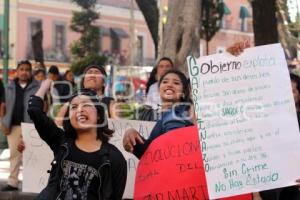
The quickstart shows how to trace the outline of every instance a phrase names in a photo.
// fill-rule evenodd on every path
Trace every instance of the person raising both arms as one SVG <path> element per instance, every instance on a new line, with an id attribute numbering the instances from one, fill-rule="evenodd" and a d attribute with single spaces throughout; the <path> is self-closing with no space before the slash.
<path id="1" fill-rule="evenodd" d="M 52 166 L 48 183 L 45 189 L 43 189 L 36 199 L 75 199 L 86 199 L 90 200 L 97 199 L 121 199 L 125 188 L 127 173 L 127 167 L 126 162 L 121 152 L 114 146 L 108 143 L 109 138 L 113 135 L 113 131 L 108 128 L 107 120 L 104 107 L 99 101 L 98 97 L 95 91 L 88 89 L 80 90 L 72 95 L 69 100 L 69 106 L 67 110 L 65 119 L 63 122 L 63 129 L 57 127 L 51 118 L 49 118 L 43 110 L 43 100 L 44 96 L 51 86 L 52 81 L 48 79 L 42 83 L 35 95 L 31 96 L 28 105 L 28 114 L 33 121 L 36 129 L 40 136 L 49 146 L 53 152 L 54 158 L 51 164 Z"/>

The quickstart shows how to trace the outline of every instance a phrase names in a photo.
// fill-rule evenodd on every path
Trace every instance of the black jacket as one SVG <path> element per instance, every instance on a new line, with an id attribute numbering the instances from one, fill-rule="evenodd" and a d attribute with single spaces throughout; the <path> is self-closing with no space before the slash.
<path id="1" fill-rule="evenodd" d="M 41 200 L 53 200 L 57 198 L 61 191 L 60 188 L 61 180 L 63 172 L 62 169 L 64 159 L 68 156 L 69 152 L 70 146 L 74 141 L 74 139 L 68 138 L 65 137 L 65 132 L 56 126 L 52 119 L 47 116 L 43 111 L 43 100 L 36 96 L 31 96 L 29 102 L 28 113 L 34 124 L 40 136 L 50 147 L 54 154 L 54 159 L 51 164 L 52 166 L 50 171 L 49 169 L 50 176 L 46 188 L 40 193 L 36 199 Z M 100 179 L 99 194 L 99 200 L 116 200 L 121 199 L 125 188 L 127 175 L 127 168 L 126 161 L 120 151 L 114 146 L 108 143 L 102 143 L 102 148 L 99 154 L 99 159 L 101 159 L 103 164 L 98 169 Z"/>

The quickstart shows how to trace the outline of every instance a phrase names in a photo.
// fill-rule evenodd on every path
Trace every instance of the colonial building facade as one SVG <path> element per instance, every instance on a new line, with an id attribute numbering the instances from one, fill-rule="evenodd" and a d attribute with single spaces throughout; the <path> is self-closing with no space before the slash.
<path id="1" fill-rule="evenodd" d="M 72 16 L 72 11 L 78 11 L 81 9 L 69 0 L 10 0 L 10 31 L 9 35 L 10 57 L 10 66 L 15 66 L 18 60 L 25 59 L 33 59 L 32 43 L 31 40 L 33 35 L 39 30 L 43 30 L 43 43 L 44 57 L 47 65 L 55 64 L 61 67 L 67 68 L 72 58 L 70 52 L 70 44 L 81 36 L 71 31 L 69 27 Z M 125 65 L 129 63 L 130 53 L 133 52 L 131 48 L 133 44 L 135 48 L 134 55 L 136 65 L 153 65 L 155 61 L 154 45 L 149 31 L 143 16 L 136 5 L 132 7 L 130 5 L 131 0 L 97 0 L 96 11 L 100 13 L 100 18 L 96 23 L 100 31 L 99 38 L 100 54 L 106 55 L 112 63 L 116 64 Z M 248 0 L 224 0 L 225 5 L 224 12 L 225 14 L 222 21 L 222 28 L 207 45 L 205 40 L 201 40 L 200 47 L 200 54 L 203 55 L 224 52 L 227 47 L 238 41 L 247 40 L 253 41 L 252 20 L 251 7 Z M 3 40 L 3 13 L 4 1 L 0 1 L 0 47 Z M 157 2 L 163 11 L 164 19 L 167 14 L 167 0 L 161 0 Z M 130 40 L 131 33 L 130 28 L 134 23 L 134 40 Z M 135 14 L 132 21 L 131 14 L 131 10 Z"/>
<path id="2" fill-rule="evenodd" d="M 43 34 L 43 47 L 46 64 L 56 64 L 62 67 L 67 66 L 71 59 L 70 50 L 70 44 L 81 36 L 69 29 L 72 16 L 72 11 L 78 11 L 81 9 L 69 0 L 11 0 L 10 3 L 10 59 L 10 65 L 15 65 L 17 60 L 24 59 L 33 59 L 32 43 L 31 41 L 32 37 L 38 30 L 42 30 Z M 135 38 L 133 43 L 136 49 L 135 54 L 135 64 L 139 65 L 154 64 L 154 47 L 153 42 L 142 14 L 135 4 L 133 9 L 130 6 L 130 0 L 97 0 L 96 11 L 100 13 L 100 18 L 96 23 L 100 31 L 99 38 L 100 54 L 104 54 L 109 57 L 110 61 L 122 65 L 128 64 L 128 60 L 130 52 L 130 25 L 134 22 L 134 32 Z M 0 2 L 0 40 L 2 40 L 3 20 L 3 7 L 4 1 Z M 133 21 L 130 15 L 131 9 L 133 10 Z"/>

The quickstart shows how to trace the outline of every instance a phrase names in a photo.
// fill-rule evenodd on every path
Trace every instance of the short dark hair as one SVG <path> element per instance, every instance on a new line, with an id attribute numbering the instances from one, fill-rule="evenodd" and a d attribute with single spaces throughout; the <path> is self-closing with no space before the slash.
<path id="1" fill-rule="evenodd" d="M 18 62 L 17 65 L 17 69 L 22 65 L 27 65 L 31 68 L 29 69 L 32 70 L 32 65 L 30 61 L 28 60 L 22 60 Z"/>
<path id="2" fill-rule="evenodd" d="M 160 79 L 158 83 L 159 88 L 160 86 L 162 81 L 166 75 L 170 74 L 174 74 L 178 75 L 178 76 L 180 79 L 183 86 L 184 87 L 189 86 L 190 86 L 189 82 L 185 75 L 185 74 L 178 70 L 172 69 L 168 71 L 167 71 Z M 181 102 L 191 102 L 190 95 L 190 88 L 189 88 L 184 89 L 183 87 L 183 92 L 184 96 L 181 98 Z"/>
<path id="3" fill-rule="evenodd" d="M 59 75 L 59 70 L 57 66 L 53 65 L 49 68 L 48 73 L 56 74 L 54 75 Z"/>
<path id="4" fill-rule="evenodd" d="M 43 68 L 39 68 L 34 71 L 34 76 L 35 76 L 40 73 L 44 73 L 42 74 L 46 75 L 46 73 L 44 69 Z"/>
<path id="5" fill-rule="evenodd" d="M 103 124 L 103 126 L 97 127 L 97 138 L 101 140 L 102 142 L 107 143 L 110 137 L 112 137 L 114 131 L 108 128 L 108 124 L 107 117 L 105 110 L 105 106 L 102 104 L 95 91 L 90 89 L 82 89 L 73 93 L 68 102 L 70 103 L 74 97 L 75 98 L 76 96 L 83 95 L 88 96 L 93 103 L 97 111 L 97 115 L 98 121 L 97 119 L 97 124 Z M 63 127 L 66 133 L 66 137 L 75 139 L 77 137 L 77 133 L 76 131 L 71 124 L 69 117 L 69 107 L 65 115 L 65 119 L 63 122 Z"/>
<path id="6" fill-rule="evenodd" d="M 150 87 L 150 86 L 156 82 L 157 82 L 156 78 L 157 68 L 156 66 L 155 68 L 153 68 L 151 72 L 148 80 L 146 86 L 146 94 L 148 94 Z"/>
<path id="7" fill-rule="evenodd" d="M 94 68 L 98 69 L 104 76 L 107 76 L 107 74 L 104 68 L 104 67 L 101 66 L 96 64 L 93 64 L 88 66 L 84 69 L 83 74 L 85 74 L 89 69 Z"/>

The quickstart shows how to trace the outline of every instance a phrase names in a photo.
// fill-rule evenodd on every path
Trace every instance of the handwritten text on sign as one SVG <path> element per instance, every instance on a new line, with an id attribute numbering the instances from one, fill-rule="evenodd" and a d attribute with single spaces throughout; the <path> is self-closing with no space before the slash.
<path id="1" fill-rule="evenodd" d="M 197 126 L 176 129 L 165 134 L 155 139 L 148 148 L 140 160 L 136 176 L 135 185 L 134 200 L 175 199 L 179 200 L 190 199 L 207 200 L 208 198 L 207 188 L 201 154 L 201 148 L 199 144 L 199 140 Z M 250 194 L 229 198 L 226 200 L 232 200 L 236 199 L 241 200 L 249 200 L 253 198 Z"/>
<path id="2" fill-rule="evenodd" d="M 192 92 L 201 142 L 204 166 L 208 183 L 209 198 L 216 198 L 292 185 L 295 179 L 300 177 L 300 137 L 289 76 L 283 51 L 279 44 L 247 49 L 239 58 L 228 54 L 219 54 L 198 58 L 188 57 L 189 72 L 192 88 Z"/>
<path id="3" fill-rule="evenodd" d="M 47 172 L 50 168 L 50 164 L 53 158 L 53 153 L 45 142 L 41 140 L 33 124 L 22 123 L 22 133 L 23 137 L 26 147 L 23 153 L 23 186 L 22 188 L 23 192 L 32 192 L 39 193 L 47 184 L 49 174 Z M 146 138 L 148 137 L 155 123 L 153 122 L 147 122 L 131 120 L 115 120 L 109 119 L 109 128 L 115 130 L 114 136 L 110 139 L 110 143 L 114 144 L 123 154 L 127 162 L 127 169 L 128 169 L 126 186 L 123 198 L 133 198 L 133 188 L 136 170 L 138 165 L 138 159 L 133 155 L 125 151 L 122 144 L 123 135 L 126 129 L 130 128 L 134 128 L 141 133 L 142 136 Z"/>

